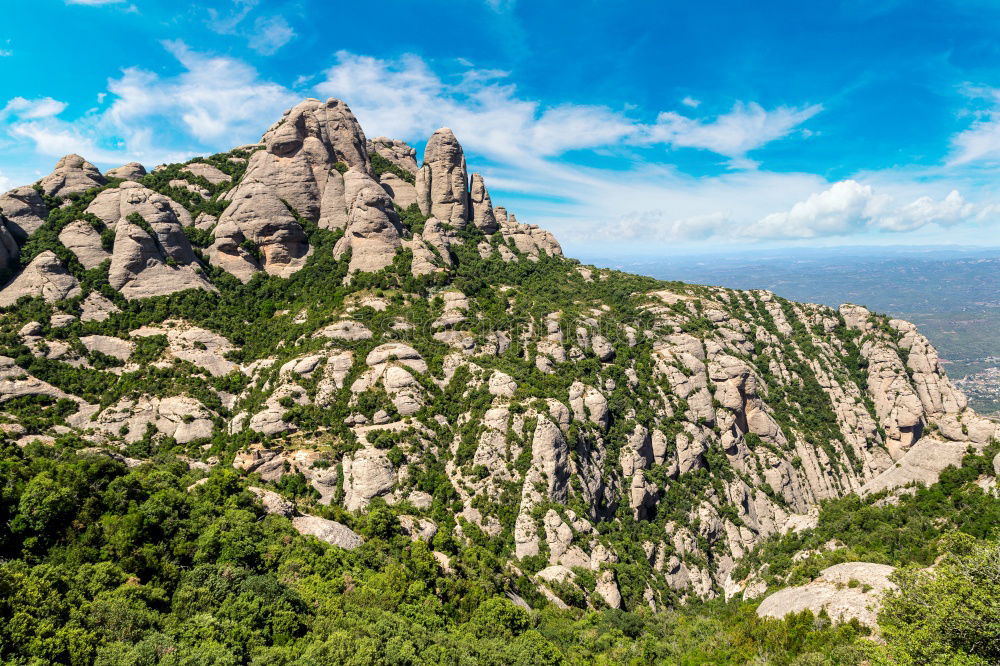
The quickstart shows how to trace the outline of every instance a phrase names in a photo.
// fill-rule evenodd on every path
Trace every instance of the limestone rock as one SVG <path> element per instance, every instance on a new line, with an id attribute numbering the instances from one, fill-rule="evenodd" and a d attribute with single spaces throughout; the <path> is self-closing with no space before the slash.
<path id="1" fill-rule="evenodd" d="M 70 154 L 60 159 L 52 173 L 47 176 L 39 182 L 46 195 L 64 197 L 74 194 L 79 194 L 89 189 L 105 184 L 107 180 L 95 166 L 76 154 Z"/>
<path id="2" fill-rule="evenodd" d="M 348 225 L 344 235 L 338 242 L 334 249 L 334 256 L 340 258 L 346 251 L 351 250 L 349 273 L 364 272 L 375 272 L 391 264 L 401 246 L 401 230 L 398 217 L 388 197 L 383 191 L 368 187 L 359 192 L 353 204 Z"/>
<path id="3" fill-rule="evenodd" d="M 415 186 L 404 180 L 395 174 L 388 172 L 382 174 L 379 179 L 380 184 L 396 205 L 404 209 L 417 202 L 417 194 Z"/>
<path id="4" fill-rule="evenodd" d="M 183 167 L 182 171 L 204 178 L 214 185 L 232 181 L 231 177 L 227 174 L 215 167 L 207 163 L 201 162 L 192 162 L 187 164 Z"/>
<path id="5" fill-rule="evenodd" d="M 887 565 L 858 562 L 849 562 L 836 565 L 823 570 L 818 578 L 805 585 L 781 590 L 765 598 L 757 609 L 757 616 L 779 618 L 808 609 L 818 615 L 824 608 L 834 621 L 844 622 L 854 619 L 872 628 L 877 628 L 876 616 L 882 595 L 888 590 L 895 590 L 895 585 L 888 580 L 895 569 Z"/>
<path id="6" fill-rule="evenodd" d="M 296 512 L 295 504 L 274 491 L 250 485 L 247 489 L 261 500 L 262 505 L 267 513 L 287 517 L 292 517 Z"/>
<path id="7" fill-rule="evenodd" d="M 68 225 L 60 232 L 59 237 L 60 242 L 74 253 L 85 269 L 92 269 L 97 267 L 105 261 L 111 258 L 111 253 L 104 249 L 101 239 L 101 234 L 88 221 L 78 220 Z"/>
<path id="8" fill-rule="evenodd" d="M 214 290 L 197 265 L 190 244 L 176 219 L 166 217 L 155 221 L 146 219 L 154 232 L 155 238 L 141 227 L 124 218 L 117 223 L 113 253 L 108 279 L 111 286 L 119 290 L 127 299 L 146 298 L 189 289 Z"/>
<path id="9" fill-rule="evenodd" d="M 0 214 L 0 272 L 7 271 L 12 271 L 18 268 L 18 260 L 19 249 L 16 240 Z"/>
<path id="10" fill-rule="evenodd" d="M 137 162 L 131 162 L 122 166 L 111 169 L 104 173 L 107 179 L 117 179 L 133 181 L 138 181 L 147 174 L 145 167 L 141 164 Z"/>
<path id="11" fill-rule="evenodd" d="M 130 341 L 110 336 L 99 335 L 81 336 L 80 341 L 87 350 L 91 352 L 99 352 L 118 359 L 124 361 L 128 360 L 135 348 L 135 343 Z"/>
<path id="12" fill-rule="evenodd" d="M 0 196 L 0 212 L 7 219 L 10 230 L 15 236 L 24 239 L 30 236 L 44 223 L 49 211 L 38 191 L 30 186 L 23 186 L 12 190 Z"/>
<path id="13" fill-rule="evenodd" d="M 418 169 L 416 159 L 416 151 L 403 141 L 380 136 L 375 138 L 368 142 L 368 154 L 375 152 L 403 170 L 415 175 Z"/>
<path id="14" fill-rule="evenodd" d="M 423 214 L 435 217 L 458 228 L 463 228 L 470 219 L 469 181 L 463 149 L 449 128 L 440 128 L 430 137 L 425 148 L 423 165 L 418 171 L 416 177 L 417 202 Z"/>
<path id="15" fill-rule="evenodd" d="M 37 255 L 21 273 L 0 291 L 0 307 L 10 307 L 22 296 L 39 297 L 50 303 L 80 295 L 81 289 L 77 280 L 67 272 L 65 268 L 53 252 L 46 250 Z"/>
<path id="16" fill-rule="evenodd" d="M 313 536 L 326 543 L 340 547 L 346 550 L 353 550 L 361 545 L 364 541 L 361 537 L 346 526 L 338 522 L 314 516 L 307 515 L 293 518 L 292 525 L 300 534 Z"/>
<path id="17" fill-rule="evenodd" d="M 473 173 L 471 181 L 471 191 L 470 195 L 473 218 L 473 222 L 484 234 L 493 234 L 499 229 L 499 225 L 494 214 L 492 202 L 482 177 L 479 173 Z"/>
<path id="18" fill-rule="evenodd" d="M 619 609 L 623 606 L 620 592 L 613 571 L 609 570 L 605 570 L 598 578 L 595 590 L 612 609 Z"/>

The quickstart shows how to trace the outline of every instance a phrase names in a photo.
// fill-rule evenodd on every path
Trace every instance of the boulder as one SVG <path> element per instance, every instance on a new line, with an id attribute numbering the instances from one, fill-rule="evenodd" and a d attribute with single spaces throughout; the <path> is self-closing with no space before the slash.
<path id="1" fill-rule="evenodd" d="M 77 220 L 68 225 L 60 232 L 59 237 L 60 242 L 74 253 L 85 269 L 92 269 L 97 267 L 105 261 L 111 258 L 111 253 L 104 249 L 102 242 L 101 235 L 90 222 L 82 220 Z"/>
<path id="2" fill-rule="evenodd" d="M 68 273 L 58 258 L 53 252 L 46 250 L 37 255 L 21 273 L 0 291 L 0 307 L 10 307 L 22 296 L 39 297 L 50 303 L 80 295 L 81 289 L 78 280 Z"/>
<path id="3" fill-rule="evenodd" d="M 832 620 L 842 622 L 857 619 L 860 623 L 877 629 L 876 617 L 882 596 L 886 591 L 897 589 L 888 577 L 896 570 L 892 566 L 861 562 L 849 562 L 836 565 L 823 570 L 818 578 L 805 585 L 783 589 L 765 598 L 757 608 L 757 616 L 762 617 L 782 618 L 789 613 L 797 613 L 807 609 L 818 615 L 824 609 Z"/>
<path id="4" fill-rule="evenodd" d="M 137 162 L 131 162 L 122 166 L 111 169 L 104 173 L 107 179 L 116 179 L 132 181 L 137 181 L 147 174 L 145 167 L 141 164 Z"/>
<path id="5" fill-rule="evenodd" d="M 0 212 L 6 219 L 11 233 L 22 240 L 32 235 L 44 222 L 48 215 L 49 211 L 38 191 L 33 186 L 23 186 L 9 191 L 0 196 Z"/>
<path id="6" fill-rule="evenodd" d="M 246 489 L 258 497 L 267 513 L 287 517 L 295 516 L 296 510 L 295 504 L 281 495 L 273 491 L 258 487 L 251 486 Z"/>
<path id="7" fill-rule="evenodd" d="M 430 137 L 425 148 L 423 165 L 418 171 L 416 177 L 417 202 L 423 214 L 435 217 L 458 228 L 463 228 L 470 219 L 469 179 L 463 150 L 450 128 L 440 128 Z"/>
<path id="8" fill-rule="evenodd" d="M 39 184 L 46 195 L 64 197 L 70 195 L 82 193 L 89 189 L 106 184 L 107 180 L 95 166 L 77 154 L 70 154 L 60 159 L 52 173 L 42 179 Z"/>
<path id="9" fill-rule="evenodd" d="M 292 522 L 293 526 L 300 534 L 313 536 L 322 541 L 348 550 L 352 550 L 362 545 L 363 541 L 362 537 L 351 530 L 346 526 L 338 522 L 314 516 L 307 515 L 293 518 Z"/>
<path id="10" fill-rule="evenodd" d="M 344 492 L 344 507 L 349 511 L 356 511 L 364 508 L 373 497 L 388 495 L 396 485 L 396 474 L 392 464 L 384 452 L 371 448 L 365 448 L 343 458 Z"/>

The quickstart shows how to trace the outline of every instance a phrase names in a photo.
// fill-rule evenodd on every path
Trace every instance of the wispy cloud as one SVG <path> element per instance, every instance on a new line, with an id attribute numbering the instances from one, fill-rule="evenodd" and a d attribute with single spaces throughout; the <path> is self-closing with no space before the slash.
<path id="1" fill-rule="evenodd" d="M 283 15 L 258 16 L 249 26 L 246 22 L 250 15 L 260 4 L 259 0 L 234 0 L 231 10 L 227 12 L 221 12 L 213 8 L 208 9 L 209 18 L 208 27 L 219 34 L 240 36 L 246 39 L 249 48 L 262 55 L 272 55 L 294 38 L 297 34 Z"/>
<path id="2" fill-rule="evenodd" d="M 529 156 L 556 156 L 571 150 L 590 149 L 617 145 L 687 147 L 707 150 L 728 158 L 735 167 L 753 166 L 745 154 L 772 141 L 786 137 L 823 108 L 819 104 L 800 108 L 782 107 L 768 111 L 758 103 L 736 103 L 730 112 L 708 120 L 688 117 L 673 111 L 660 113 L 652 123 L 645 123 L 608 107 L 589 105 L 558 105 L 543 107 L 539 102 L 519 97 L 516 87 L 508 83 L 503 72 L 470 68 L 455 75 L 457 83 L 450 83 L 434 72 L 424 60 L 412 54 L 393 61 L 340 52 L 337 63 L 326 72 L 326 79 L 315 88 L 322 94 L 346 98 L 367 127 L 374 127 L 376 132 L 399 136 L 425 135 L 445 124 L 466 137 L 471 148 L 494 157 Z"/>
<path id="3" fill-rule="evenodd" d="M 51 117 L 59 114 L 66 109 L 66 103 L 48 97 L 29 100 L 22 97 L 14 97 L 8 101 L 0 111 L 0 122 L 12 117 L 23 120 L 27 120 Z"/>
<path id="4" fill-rule="evenodd" d="M 13 98 L 0 112 L 0 121 L 8 121 L 8 133 L 16 139 L 29 140 L 38 154 L 55 157 L 75 151 L 94 161 L 107 163 L 134 160 L 145 162 L 179 159 L 200 150 L 228 148 L 236 144 L 254 141 L 285 110 L 300 98 L 282 86 L 261 79 L 255 69 L 238 59 L 206 55 L 193 51 L 179 40 L 163 44 L 185 69 L 179 74 L 168 78 L 139 68 L 126 68 L 119 77 L 108 81 L 108 92 L 113 102 L 101 113 L 86 114 L 72 122 L 56 117 L 66 109 L 65 103 L 49 98 L 32 100 Z"/>

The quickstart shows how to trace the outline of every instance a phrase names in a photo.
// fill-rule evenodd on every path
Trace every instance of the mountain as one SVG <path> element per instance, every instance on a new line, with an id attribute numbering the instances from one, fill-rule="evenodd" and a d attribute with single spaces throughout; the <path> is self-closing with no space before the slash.
<path id="1" fill-rule="evenodd" d="M 363 553 L 351 570 L 385 567 L 385 543 L 422 544 L 442 597 L 464 618 L 491 594 L 505 593 L 515 607 L 571 606 L 654 611 L 721 596 L 750 599 L 786 582 L 745 557 L 789 534 L 821 534 L 818 504 L 850 496 L 905 503 L 908 483 L 930 483 L 972 453 L 988 454 L 998 426 L 976 414 L 944 373 L 935 350 L 913 325 L 852 305 L 832 307 L 792 302 L 766 291 L 743 291 L 662 281 L 588 266 L 564 257 L 554 235 L 494 206 L 481 174 L 469 173 L 461 145 L 447 127 L 431 135 L 418 168 L 414 149 L 398 139 L 368 138 L 344 101 L 308 99 L 290 110 L 254 145 L 149 171 L 134 163 L 102 173 L 79 155 L 65 156 L 48 177 L 0 196 L 2 262 L 9 279 L 0 292 L 0 399 L 9 456 L 13 479 L 0 516 L 17 527 L 0 537 L 4 556 L 85 565 L 111 558 L 125 581 L 161 596 L 150 608 L 177 608 L 188 569 L 226 560 L 243 523 L 228 514 L 188 535 L 179 526 L 231 504 L 281 531 L 294 548 Z M 474 560 L 489 570 L 488 581 L 448 596 L 446 579 L 467 576 Z M 58 460 L 73 460 L 101 479 L 86 484 L 57 480 Z M 825 574 L 829 589 L 888 573 L 868 568 Z M 271 549 L 238 566 L 258 573 L 285 555 Z M 315 562 L 298 573 L 284 568 L 280 586 L 323 570 Z M 298 625 L 270 636 L 271 646 L 304 634 Z M 352 590 L 346 572 L 330 595 Z"/>

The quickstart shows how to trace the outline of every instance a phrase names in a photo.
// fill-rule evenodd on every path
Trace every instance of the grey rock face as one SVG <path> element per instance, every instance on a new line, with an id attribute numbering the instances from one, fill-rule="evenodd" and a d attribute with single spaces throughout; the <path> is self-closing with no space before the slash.
<path id="1" fill-rule="evenodd" d="M 18 266 L 17 258 L 19 253 L 18 245 L 14 237 L 4 222 L 2 215 L 0 215 L 0 271 L 14 271 Z"/>
<path id="2" fill-rule="evenodd" d="M 0 291 L 0 307 L 7 307 L 14 304 L 21 296 L 40 297 L 49 303 L 80 295 L 81 291 L 78 280 L 68 273 L 56 255 L 50 251 L 44 251 L 34 258 L 24 270 L 10 283 Z"/>
<path id="3" fill-rule="evenodd" d="M 375 272 L 391 264 L 401 245 L 401 231 L 398 218 L 390 200 L 384 192 L 373 187 L 367 187 L 358 194 L 352 205 L 350 220 L 344 235 L 334 248 L 334 256 L 340 258 L 348 249 L 352 252 L 348 272 Z"/>
<path id="4" fill-rule="evenodd" d="M 91 188 L 105 184 L 107 180 L 95 166 L 77 154 L 70 154 L 60 159 L 52 173 L 41 180 L 40 184 L 43 190 L 47 195 L 65 197 L 69 195 L 81 193 Z"/>
<path id="5" fill-rule="evenodd" d="M 100 233 L 88 222 L 81 220 L 77 220 L 68 225 L 60 232 L 59 237 L 60 242 L 75 254 L 85 269 L 93 269 L 111 257 L 111 253 L 105 250 L 102 244 Z"/>
<path id="6" fill-rule="evenodd" d="M 338 546 L 347 550 L 352 550 L 362 545 L 364 539 L 344 525 L 335 521 L 329 520 L 314 516 L 301 516 L 292 519 L 293 527 L 302 534 L 314 536 L 320 540 L 330 544 Z"/>
<path id="7" fill-rule="evenodd" d="M 118 290 L 128 299 L 146 298 L 194 288 L 210 290 L 214 289 L 204 277 L 195 261 L 190 245 L 179 224 L 174 220 L 164 219 L 155 223 L 147 219 L 156 237 L 150 235 L 146 230 L 124 218 L 117 223 L 113 254 L 108 278 L 111 286 Z"/>
<path id="8" fill-rule="evenodd" d="M 215 167 L 209 164 L 201 162 L 193 162 L 183 166 L 183 171 L 204 178 L 214 185 L 231 181 L 231 177 L 227 174 Z"/>
<path id="9" fill-rule="evenodd" d="M 137 162 L 131 162 L 122 166 L 111 169 L 104 173 L 107 179 L 119 179 L 133 181 L 137 181 L 147 174 L 145 167 L 141 164 Z"/>
<path id="10" fill-rule="evenodd" d="M 415 186 L 404 180 L 395 174 L 391 173 L 385 173 L 380 176 L 379 182 L 381 186 L 392 199 L 394 203 L 404 209 L 417 202 L 417 194 Z"/>
<path id="11" fill-rule="evenodd" d="M 44 222 L 49 212 L 38 191 L 29 185 L 11 190 L 0 196 L 0 213 L 7 219 L 11 232 L 17 237 L 26 238 L 33 234 Z"/>
<path id="12" fill-rule="evenodd" d="M 368 154 L 375 152 L 400 168 L 415 175 L 418 169 L 415 149 L 403 141 L 384 137 L 377 137 L 368 142 Z"/>
<path id="13" fill-rule="evenodd" d="M 428 141 L 425 149 L 423 166 L 418 170 L 416 178 L 417 202 L 423 214 L 430 215 L 462 229 L 470 219 L 469 179 L 463 150 L 455 136 L 449 128 L 441 128 L 435 132 Z"/>
<path id="14" fill-rule="evenodd" d="M 473 223 L 482 231 L 487 234 L 494 234 L 499 228 L 499 224 L 494 214 L 492 203 L 483 179 L 479 173 L 473 173 L 471 184 L 471 203 L 473 214 Z"/>
<path id="15" fill-rule="evenodd" d="M 233 202 L 221 217 L 211 255 L 212 262 L 243 279 L 260 268 L 274 275 L 287 276 L 302 268 L 310 251 L 303 230 L 285 204 L 302 217 L 321 224 L 325 228 L 343 227 L 348 207 L 343 195 L 343 178 L 336 167 L 340 163 L 371 177 L 372 172 L 363 132 L 347 105 L 335 98 L 324 102 L 310 98 L 293 108 L 263 136 L 264 149 L 253 153 L 242 181 L 224 197 Z M 247 239 L 261 249 L 260 262 L 236 248 Z"/>
<path id="16" fill-rule="evenodd" d="M 888 578 L 896 570 L 892 566 L 860 562 L 849 562 L 832 566 L 823 570 L 817 579 L 805 585 L 781 590 L 765 598 L 757 610 L 757 616 L 779 618 L 808 609 L 817 615 L 824 609 L 834 621 L 845 622 L 854 619 L 872 628 L 877 628 L 876 618 L 882 595 L 896 587 Z M 848 586 L 854 580 L 855 586 Z"/>

